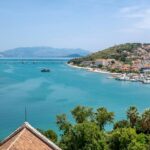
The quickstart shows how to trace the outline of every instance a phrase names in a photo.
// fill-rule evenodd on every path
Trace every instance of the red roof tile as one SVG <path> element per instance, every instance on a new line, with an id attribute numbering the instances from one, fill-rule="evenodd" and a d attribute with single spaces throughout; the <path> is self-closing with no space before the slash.
<path id="1" fill-rule="evenodd" d="M 25 123 L 9 136 L 3 141 L 0 144 L 0 150 L 61 150 L 60 148 L 51 141 L 44 136 L 38 131 L 29 124 L 30 123 L 25 122 Z"/>

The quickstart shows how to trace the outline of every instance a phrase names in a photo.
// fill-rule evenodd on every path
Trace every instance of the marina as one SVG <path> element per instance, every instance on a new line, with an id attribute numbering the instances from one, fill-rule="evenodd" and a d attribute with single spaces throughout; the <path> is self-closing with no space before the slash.
<path id="1" fill-rule="evenodd" d="M 128 74 L 120 74 L 114 75 L 111 77 L 117 80 L 124 81 L 138 82 L 142 82 L 144 84 L 150 84 L 150 74 L 138 74 L 130 73 Z"/>
<path id="2" fill-rule="evenodd" d="M 120 81 L 127 81 L 136 82 L 140 82 L 144 84 L 150 84 L 150 74 L 149 70 L 143 73 L 112 73 L 106 70 L 104 70 L 96 68 L 84 67 L 80 67 L 69 64 L 68 65 L 75 68 L 82 69 L 92 72 L 106 74 L 110 75 L 106 78 L 109 79 L 114 79 Z"/>

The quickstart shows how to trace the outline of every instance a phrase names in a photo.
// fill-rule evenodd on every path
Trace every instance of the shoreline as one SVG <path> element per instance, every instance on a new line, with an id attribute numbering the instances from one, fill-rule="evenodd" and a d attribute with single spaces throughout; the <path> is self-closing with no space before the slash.
<path id="1" fill-rule="evenodd" d="M 98 73 L 112 75 L 116 75 L 120 73 L 112 73 L 108 71 L 100 70 L 102 69 L 96 69 L 88 67 L 80 67 L 75 65 L 69 64 L 67 63 L 68 66 L 79 69 L 83 69 L 88 71 Z"/>
<path id="2" fill-rule="evenodd" d="M 84 69 L 84 70 L 96 73 L 98 73 L 110 75 L 111 76 L 107 78 L 111 78 L 109 79 L 113 78 L 120 81 L 124 81 L 137 82 L 142 82 L 144 84 L 150 84 L 150 76 L 147 76 L 147 79 L 145 76 L 141 75 L 140 74 L 137 78 L 137 75 L 128 76 L 125 74 L 116 73 L 112 73 L 108 71 L 105 71 L 100 69 L 96 69 L 88 67 L 80 67 L 75 65 L 69 64 L 67 63 L 68 66 L 79 69 Z"/>

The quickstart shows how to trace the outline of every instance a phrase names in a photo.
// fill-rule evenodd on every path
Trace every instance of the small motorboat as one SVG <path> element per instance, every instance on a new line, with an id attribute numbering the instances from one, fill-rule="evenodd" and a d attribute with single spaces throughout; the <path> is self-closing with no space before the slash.
<path id="1" fill-rule="evenodd" d="M 41 72 L 50 72 L 50 69 L 48 68 L 45 68 L 41 69 Z"/>

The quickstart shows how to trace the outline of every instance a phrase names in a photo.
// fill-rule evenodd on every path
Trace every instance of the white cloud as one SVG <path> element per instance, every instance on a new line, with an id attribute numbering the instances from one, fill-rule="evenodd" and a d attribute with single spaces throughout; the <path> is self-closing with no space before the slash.
<path id="1" fill-rule="evenodd" d="M 146 7 L 134 6 L 130 6 L 132 7 L 127 7 L 121 8 L 120 13 L 121 18 L 125 19 L 129 20 L 127 21 L 131 24 L 130 28 L 131 27 L 129 30 L 131 31 L 132 29 L 132 31 L 137 30 L 146 30 L 150 29 L 150 7 Z M 127 30 L 129 29 L 124 29 Z"/>
<path id="2" fill-rule="evenodd" d="M 150 9 L 147 9 L 144 14 L 140 21 L 139 20 L 136 24 L 136 27 L 142 29 L 150 29 Z"/>

